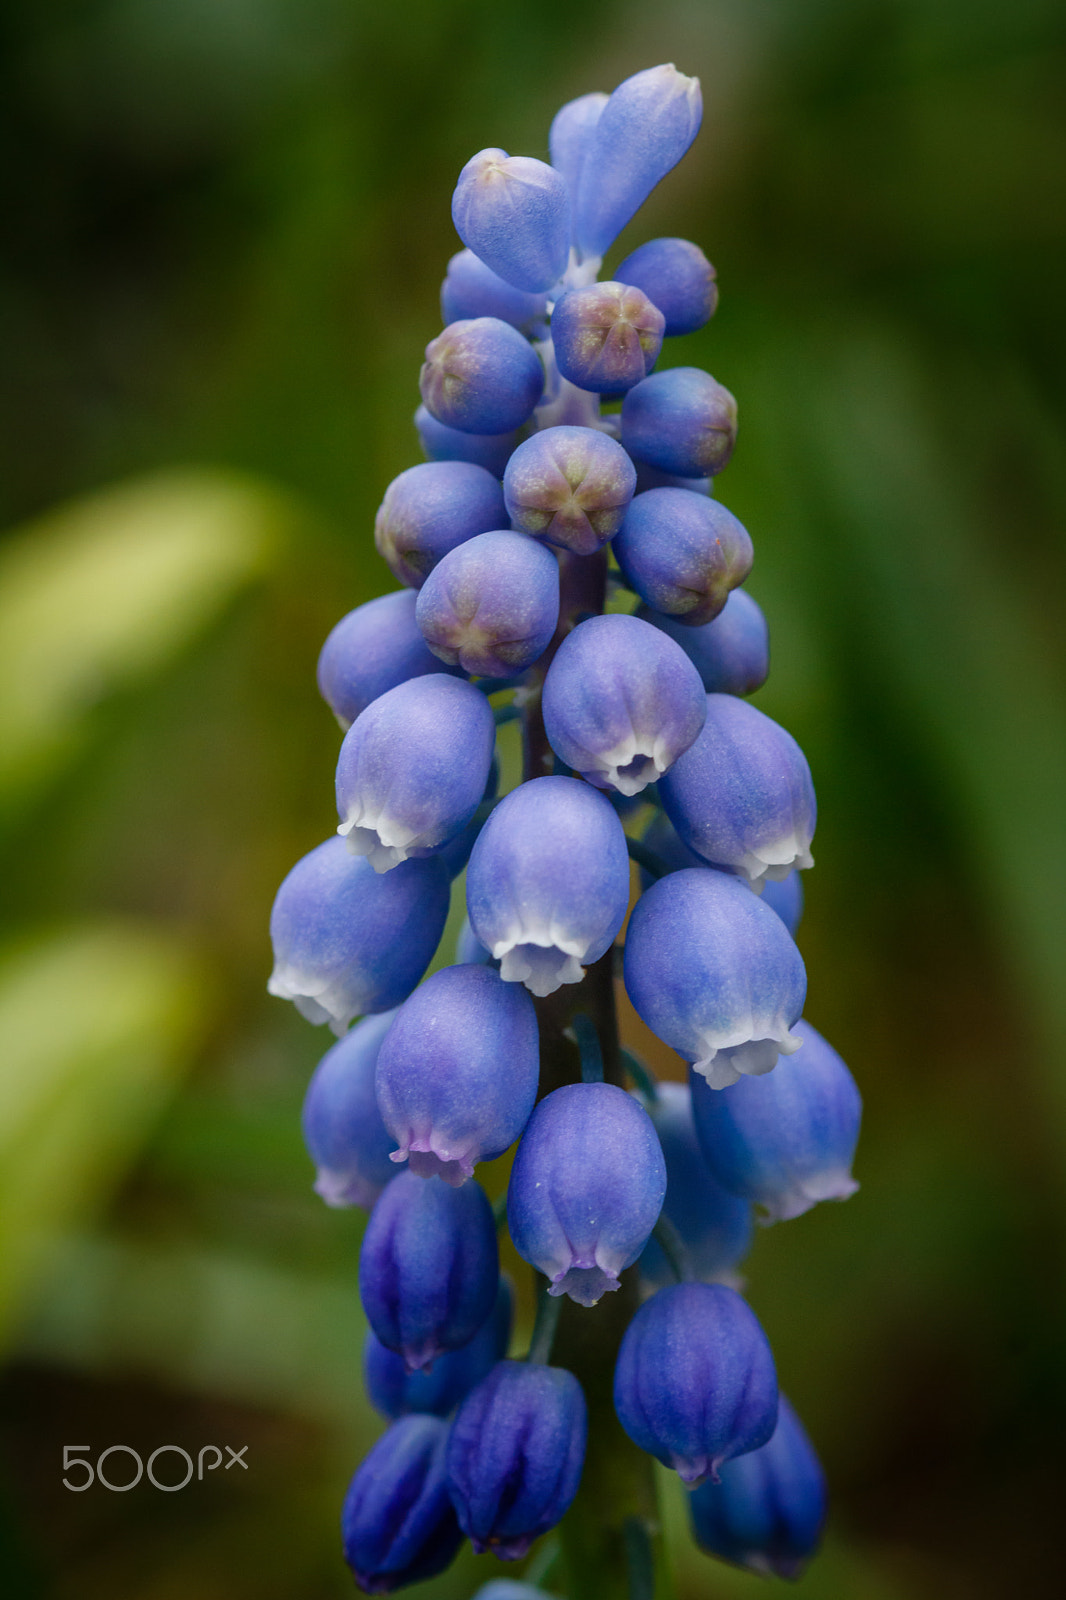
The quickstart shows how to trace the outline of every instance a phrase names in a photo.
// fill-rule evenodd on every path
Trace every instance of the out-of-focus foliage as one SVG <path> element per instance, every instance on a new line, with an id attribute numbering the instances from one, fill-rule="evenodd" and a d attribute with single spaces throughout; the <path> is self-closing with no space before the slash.
<path id="1" fill-rule="evenodd" d="M 746 1272 L 788 1388 L 826 1460 L 836 1500 L 828 1550 L 798 1587 L 821 1600 L 970 1600 L 1055 1587 L 1062 1480 L 1066 1090 L 1061 974 L 1066 966 L 1062 582 L 1066 26 L 1053 0 L 664 0 L 653 7 L 599 0 L 397 0 L 47 0 L 0 16 L 0 177 L 7 237 L 0 273 L 0 514 L 13 531 L 0 556 L 1 939 L 0 1272 L 12 1364 L 5 1385 L 0 1566 L 6 1593 L 100 1600 L 317 1600 L 350 1592 L 337 1549 L 336 1511 L 346 1478 L 375 1431 L 359 1385 L 358 1216 L 326 1211 L 312 1195 L 297 1120 L 306 1075 L 329 1042 L 264 995 L 268 904 L 292 860 L 331 831 L 336 729 L 313 689 L 318 644 L 344 610 L 393 584 L 372 546 L 372 514 L 390 477 L 419 458 L 412 423 L 421 348 L 438 329 L 436 289 L 456 242 L 447 212 L 455 174 L 486 144 L 544 157 L 551 114 L 562 101 L 664 59 L 702 76 L 707 118 L 693 151 L 616 243 L 607 269 L 647 236 L 685 233 L 716 261 L 723 303 L 707 330 L 667 344 L 666 363 L 705 365 L 740 398 L 740 445 L 719 492 L 751 529 L 758 557 L 750 586 L 770 618 L 774 669 L 757 702 L 796 733 L 811 759 L 822 811 L 801 942 L 810 975 L 810 1017 L 852 1065 L 867 1102 L 857 1197 L 761 1234 Z M 221 1474 L 178 1495 L 63 1491 L 62 1444 L 250 1443 L 248 1475 Z M 666 1486 L 681 1596 L 754 1596 L 756 1583 L 693 1552 L 674 1484 Z M 427 1592 L 468 1596 L 496 1564 L 470 1558 Z"/>

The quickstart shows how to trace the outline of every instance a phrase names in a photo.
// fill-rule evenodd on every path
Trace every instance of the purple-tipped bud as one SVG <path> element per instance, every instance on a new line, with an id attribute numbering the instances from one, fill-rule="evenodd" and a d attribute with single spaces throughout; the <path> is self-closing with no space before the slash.
<path id="1" fill-rule="evenodd" d="M 550 162 L 564 178 L 572 201 L 578 194 L 581 169 L 599 117 L 609 98 L 604 92 L 594 92 L 582 96 L 564 105 L 554 117 L 549 134 Z"/>
<path id="2" fill-rule="evenodd" d="M 629 880 L 628 851 L 621 823 L 605 796 L 576 779 L 545 776 L 522 784 L 505 797 L 490 815 L 472 852 L 467 875 L 468 912 L 474 933 L 501 965 L 501 977 L 508 982 L 523 982 L 534 995 L 546 996 L 564 984 L 581 982 L 585 968 L 607 952 L 620 930 L 628 905 Z"/>
<path id="3" fill-rule="evenodd" d="M 617 614 L 593 617 L 577 626 L 563 641 L 546 675 L 542 700 L 545 727 L 550 743 L 563 761 L 593 784 L 633 797 L 659 778 L 697 737 L 705 714 L 705 698 L 697 671 L 681 649 L 663 634 L 633 616 Z"/>
<path id="4" fill-rule="evenodd" d="M 385 873 L 411 857 L 429 856 L 462 831 L 473 817 L 489 779 L 495 741 L 493 714 L 483 694 L 468 682 L 442 674 L 414 679 L 380 696 L 357 718 L 343 740 L 337 767 L 336 790 L 341 832 L 353 854 L 368 857 L 375 871 Z"/>
<path id="5" fill-rule="evenodd" d="M 477 465 L 487 470 L 497 479 L 501 479 L 508 459 L 519 441 L 517 432 L 511 431 L 498 434 L 475 434 L 448 427 L 435 419 L 423 404 L 415 412 L 414 420 L 424 454 L 429 462 L 459 461 Z"/>
<path id="6" fill-rule="evenodd" d="M 384 1594 L 442 1573 L 456 1555 L 463 1540 L 446 1484 L 444 1460 L 448 1434 L 447 1424 L 434 1416 L 409 1416 L 395 1423 L 374 1446 L 352 1478 L 341 1515 L 345 1557 L 361 1590 L 370 1594 Z"/>
<path id="7" fill-rule="evenodd" d="M 768 1341 L 755 1315 L 734 1290 L 718 1284 L 682 1283 L 660 1290 L 637 1311 L 623 1337 L 615 1373 L 614 1402 L 620 1422 L 634 1443 L 676 1471 L 690 1487 L 708 1478 L 717 1483 L 722 1463 L 765 1445 L 775 1429 L 778 1405 L 776 1370 Z"/>
<path id="8" fill-rule="evenodd" d="M 707 695 L 707 718 L 699 737 L 664 778 L 660 793 L 664 808 L 682 840 L 707 862 L 734 870 L 758 890 L 766 878 L 782 880 L 795 868 L 807 869 L 814 865 L 810 850 L 816 819 L 816 802 L 809 767 L 799 745 L 783 728 L 753 706 L 729 694 Z"/>
<path id="9" fill-rule="evenodd" d="M 754 693 L 766 680 L 769 670 L 769 633 L 762 610 L 750 595 L 738 588 L 730 593 L 722 610 L 716 618 L 698 628 L 689 627 L 678 619 L 660 614 L 645 606 L 639 607 L 637 615 L 663 631 L 678 643 L 696 667 L 707 693 L 722 693 L 743 697 Z"/>
<path id="10" fill-rule="evenodd" d="M 658 1219 L 666 1188 L 666 1167 L 654 1126 L 641 1105 L 621 1089 L 603 1082 L 571 1084 L 555 1090 L 539 1103 L 527 1127 L 514 1160 L 508 1191 L 508 1227 L 517 1252 L 550 1280 L 550 1295 L 566 1295 L 582 1306 L 594 1306 L 605 1293 L 619 1288 L 619 1274 L 639 1257 Z"/>
<path id="11" fill-rule="evenodd" d="M 396 1143 L 382 1120 L 375 1093 L 374 1076 L 378 1051 L 396 1013 L 392 1011 L 366 1018 L 354 1027 L 323 1057 L 311 1079 L 304 1101 L 302 1122 L 305 1144 L 317 1170 L 314 1189 L 330 1206 L 359 1206 L 369 1210 L 397 1170 L 389 1158 Z"/>
<path id="12" fill-rule="evenodd" d="M 717 475 L 729 462 L 735 445 L 737 428 L 737 406 L 733 395 L 702 369 L 683 367 L 654 374 L 628 391 L 622 404 L 621 441 L 630 454 L 667 473 L 692 478 Z"/>
<path id="13" fill-rule="evenodd" d="M 539 431 L 517 448 L 509 462 L 504 477 L 504 495 L 508 513 L 515 528 L 579 555 L 589 555 L 600 549 L 619 529 L 634 494 L 636 474 L 632 463 L 617 441 L 590 427 L 562 425 Z"/>
<path id="14" fill-rule="evenodd" d="M 570 241 L 571 209 L 566 183 L 559 173 L 542 161 L 525 157 L 510 157 L 503 149 L 489 148 L 472 157 L 461 171 L 452 200 L 452 220 L 463 242 L 497 275 L 519 290 L 536 293 L 552 288 L 566 268 Z"/>
<path id="15" fill-rule="evenodd" d="M 478 1554 L 489 1550 L 502 1560 L 514 1560 L 524 1556 L 535 1539 L 558 1523 L 571 1504 L 579 1484 L 587 1439 L 587 1410 L 580 1384 L 568 1370 L 536 1364 L 502 1360 L 463 1402 L 452 1425 L 446 1456 L 447 1478 L 460 1524 Z"/>
<path id="16" fill-rule="evenodd" d="M 426 359 L 420 374 L 420 395 L 431 416 L 449 427 L 478 435 L 506 433 L 521 426 L 529 418 L 544 389 L 544 371 L 532 347 L 515 328 L 495 317 L 482 317 L 454 322 L 426 346 Z"/>
<path id="17" fill-rule="evenodd" d="M 410 588 L 418 589 L 438 561 L 449 551 L 466 540 L 501 524 L 506 518 L 500 485 L 488 470 L 468 461 L 425 462 L 403 472 L 389 486 L 375 519 L 375 545 L 395 576 Z"/>
<path id="18" fill-rule="evenodd" d="M 526 336 L 545 336 L 548 298 L 543 294 L 531 294 L 513 286 L 495 273 L 468 248 L 454 255 L 448 263 L 447 274 L 441 289 L 441 311 L 444 324 L 481 317 L 493 317 L 508 323 Z"/>
<path id="19" fill-rule="evenodd" d="M 386 1187 L 371 1214 L 364 1237 L 359 1264 L 359 1286 L 363 1307 L 373 1332 L 385 1346 L 403 1356 L 408 1372 L 428 1368 L 440 1353 L 467 1345 L 489 1317 L 497 1298 L 499 1277 L 496 1229 L 492 1212 L 483 1190 L 475 1180 L 453 1188 L 437 1178 L 424 1179 L 405 1171 Z"/>
<path id="20" fill-rule="evenodd" d="M 825 1520 L 827 1493 L 824 1474 L 816 1453 L 792 1406 L 782 1393 L 775 1432 L 767 1444 L 722 1466 L 719 1483 L 704 1482 L 688 1499 L 694 1542 L 707 1553 L 765 1576 L 796 1580 L 817 1550 Z"/>
<path id="21" fill-rule="evenodd" d="M 410 1162 L 410 1169 L 422 1177 L 437 1175 L 457 1186 L 471 1176 L 477 1162 L 500 1156 L 522 1133 L 536 1100 L 539 1075 L 539 1036 L 534 1004 L 522 986 L 505 983 L 493 968 L 467 964 L 448 967 L 431 976 L 401 1007 L 379 1053 L 376 1071 L 376 1095 L 383 1119 L 399 1147 L 390 1159 Z"/>
<path id="22" fill-rule="evenodd" d="M 583 163 L 574 211 L 574 240 L 583 257 L 603 256 L 619 233 L 663 177 L 677 164 L 691 144 L 701 124 L 702 103 L 698 79 L 684 76 L 671 63 L 640 72 L 618 85 L 600 114 Z"/>
<path id="23" fill-rule="evenodd" d="M 665 323 L 662 313 L 640 289 L 615 282 L 604 282 L 569 291 L 557 302 L 552 316 L 551 331 L 557 365 L 561 374 L 578 388 L 599 393 L 616 393 L 629 389 L 649 375 L 660 353 Z"/>
<path id="24" fill-rule="evenodd" d="M 377 597 L 349 613 L 332 629 L 319 655 L 317 679 L 321 694 L 345 731 L 371 702 L 385 692 L 413 678 L 442 671 L 440 660 L 430 651 L 415 619 L 416 595 L 409 589 Z"/>
<path id="25" fill-rule="evenodd" d="M 684 489 L 661 487 L 634 497 L 613 547 L 626 584 L 653 609 L 691 627 L 705 625 L 721 612 L 731 591 L 746 580 L 753 563 L 753 549 L 749 535 L 738 519 L 717 501 Z"/>
<path id="26" fill-rule="evenodd" d="M 371 1404 L 391 1421 L 414 1412 L 446 1417 L 507 1353 L 511 1332 L 513 1309 L 513 1293 L 509 1281 L 501 1276 L 494 1312 L 469 1342 L 461 1347 L 438 1356 L 430 1370 L 408 1373 L 402 1358 L 381 1343 L 371 1329 L 367 1331 L 363 1353 L 364 1381 Z"/>
<path id="27" fill-rule="evenodd" d="M 444 662 L 476 675 L 500 678 L 525 670 L 543 654 L 556 630 L 559 611 L 559 568 L 551 551 L 521 533 L 493 530 L 468 541 L 448 554 L 428 578 L 418 597 L 417 623 L 431 651 Z"/>
<path id="28" fill-rule="evenodd" d="M 638 287 L 658 308 L 664 317 L 666 337 L 693 332 L 704 326 L 716 309 L 718 298 L 715 269 L 697 245 L 681 238 L 661 238 L 646 242 L 624 259 L 615 272 L 616 281 Z"/>
<path id="29" fill-rule="evenodd" d="M 283 881 L 274 903 L 270 924 L 276 964 L 268 985 L 269 993 L 293 1001 L 301 1014 L 312 1023 L 328 1022 L 341 1035 L 355 1016 L 389 1010 L 399 1005 L 417 985 L 437 948 L 445 924 L 449 900 L 449 878 L 442 864 L 432 860 L 407 862 L 385 877 L 378 876 L 366 860 L 353 857 L 342 839 L 332 837 L 300 860 Z"/>
<path id="30" fill-rule="evenodd" d="M 801 1015 L 807 985 L 802 959 L 781 919 L 755 896 L 740 879 L 708 868 L 681 870 L 659 880 L 640 897 L 628 924 L 625 948 L 625 984 L 631 1001 L 648 1026 L 706 1077 L 712 1088 L 725 1088 L 744 1074 L 769 1073 L 779 1058 L 800 1048 L 801 1039 L 789 1032 Z"/>
<path id="31" fill-rule="evenodd" d="M 794 1029 L 804 1048 L 796 1058 L 780 1061 L 774 1071 L 762 1079 L 744 1079 L 717 1094 L 699 1080 L 693 1080 L 693 1115 L 702 1150 L 718 1181 L 734 1194 L 760 1204 L 769 1223 L 801 1215 L 822 1200 L 846 1200 L 859 1188 L 850 1173 L 859 1133 L 862 1105 L 858 1087 L 842 1059 L 810 1024 L 801 1020 Z"/>
<path id="32" fill-rule="evenodd" d="M 662 1215 L 672 1223 L 683 1244 L 692 1273 L 700 1281 L 728 1280 L 751 1246 L 753 1229 L 751 1204 L 728 1191 L 713 1176 L 698 1142 L 693 1118 L 691 1093 L 685 1085 L 662 1081 L 648 1110 L 661 1144 L 666 1165 L 667 1186 Z M 674 1274 L 656 1238 L 650 1238 L 639 1260 L 641 1280 L 655 1289 L 674 1282 Z"/>

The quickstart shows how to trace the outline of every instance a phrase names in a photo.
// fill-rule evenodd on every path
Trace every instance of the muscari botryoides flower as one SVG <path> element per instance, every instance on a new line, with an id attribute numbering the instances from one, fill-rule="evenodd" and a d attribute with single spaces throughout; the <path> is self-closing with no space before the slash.
<path id="1" fill-rule="evenodd" d="M 504 473 L 504 495 L 508 514 L 515 528 L 579 555 L 593 554 L 618 532 L 633 496 L 636 479 L 635 468 L 622 447 L 607 435 L 589 427 L 562 425 L 536 432 L 516 449 Z"/>
<path id="2" fill-rule="evenodd" d="M 818 1546 L 825 1519 L 827 1494 L 824 1473 L 816 1453 L 794 1409 L 782 1393 L 775 1432 L 766 1445 L 722 1465 L 719 1483 L 704 1482 L 688 1498 L 694 1542 L 707 1553 L 761 1574 L 793 1580 L 799 1577 Z"/>
<path id="3" fill-rule="evenodd" d="M 706 862 L 682 841 L 665 813 L 659 809 L 644 830 L 643 842 L 669 872 L 706 866 Z M 764 879 L 761 895 L 762 903 L 774 911 L 784 923 L 790 934 L 795 938 L 802 916 L 804 901 L 801 872 L 794 868 L 783 880 Z M 655 876 L 641 868 L 642 889 L 649 888 Z"/>
<path id="4" fill-rule="evenodd" d="M 342 1534 L 346 1560 L 360 1588 L 371 1594 L 385 1594 L 436 1575 L 449 1566 L 463 1541 L 446 1483 L 444 1464 L 448 1426 L 436 1416 L 410 1415 L 394 1423 L 372 1448 L 351 1480 L 342 1511 Z"/>
<path id="5" fill-rule="evenodd" d="M 698 673 L 683 651 L 666 635 L 633 616 L 618 614 L 591 617 L 577 626 L 561 643 L 545 678 L 542 700 L 545 729 L 554 751 L 570 767 L 597 786 L 631 797 L 659 778 L 695 740 L 704 721 L 706 701 Z"/>
<path id="6" fill-rule="evenodd" d="M 579 190 L 581 169 L 597 122 L 610 97 L 604 92 L 591 92 L 565 104 L 556 114 L 552 122 L 549 135 L 550 162 L 563 176 L 573 201 Z"/>
<path id="7" fill-rule="evenodd" d="M 428 1367 L 440 1353 L 466 1345 L 488 1319 L 496 1302 L 499 1278 L 497 1235 L 491 1208 L 477 1180 L 453 1188 L 435 1177 L 424 1179 L 405 1171 L 386 1187 L 371 1214 L 364 1237 L 359 1264 L 359 1288 L 364 1311 L 375 1334 L 386 1347 L 402 1355 L 409 1372 Z"/>
<path id="8" fill-rule="evenodd" d="M 628 923 L 624 964 L 626 989 L 635 1008 L 652 1031 L 690 1062 L 715 1090 L 734 1083 L 743 1074 L 769 1073 L 780 1056 L 799 1050 L 802 1040 L 789 1031 L 801 1016 L 807 981 L 802 959 L 784 923 L 738 878 L 709 868 L 681 870 L 662 878 L 641 896 Z"/>
<path id="9" fill-rule="evenodd" d="M 699 80 L 681 75 L 671 63 L 647 69 L 627 79 L 615 89 L 598 116 L 583 158 L 573 212 L 573 240 L 582 257 L 602 257 L 619 233 L 663 177 L 676 165 L 691 144 L 701 124 L 702 108 Z"/>
<path id="10" fill-rule="evenodd" d="M 626 585 L 654 609 L 692 627 L 703 625 L 721 613 L 730 592 L 747 578 L 754 560 L 751 538 L 737 518 L 717 501 L 684 488 L 659 488 L 634 496 L 612 546 Z"/>
<path id="11" fill-rule="evenodd" d="M 325 641 L 318 662 L 317 679 L 320 692 L 345 730 L 372 701 L 388 690 L 415 677 L 442 671 L 440 659 L 429 649 L 415 618 L 417 595 L 409 588 L 374 599 L 356 608 L 339 621 Z"/>
<path id="12" fill-rule="evenodd" d="M 394 1009 L 415 988 L 432 958 L 443 931 L 449 903 L 449 878 L 443 865 L 435 860 L 409 861 L 382 878 L 365 859 L 353 857 L 344 840 L 334 836 L 303 857 L 284 879 L 275 900 L 269 923 L 276 964 L 268 984 L 269 993 L 293 1001 L 302 1015 L 312 1023 L 328 1022 L 339 1035 L 356 1016 Z"/>
<path id="13" fill-rule="evenodd" d="M 477 1162 L 497 1158 L 519 1138 L 533 1109 L 539 1082 L 539 1034 L 534 1004 L 523 986 L 504 982 L 493 968 L 465 963 L 433 973 L 401 1006 L 377 1056 L 376 1094 L 382 1117 L 398 1146 L 391 1160 L 408 1160 L 412 1171 L 425 1178 L 436 1174 L 455 1186 L 470 1178 Z"/>
<path id="14" fill-rule="evenodd" d="M 810 850 L 816 819 L 816 802 L 809 766 L 797 742 L 778 724 L 748 703 L 730 694 L 708 694 L 707 716 L 699 737 L 664 777 L 659 790 L 663 807 L 682 840 L 708 863 L 733 870 L 758 889 L 767 878 L 782 879 L 795 868 L 805 869 L 814 865 Z"/>
<path id="15" fill-rule="evenodd" d="M 695 331 L 705 325 L 716 309 L 718 297 L 715 269 L 698 246 L 684 239 L 671 237 L 649 240 L 634 251 L 615 269 L 614 280 L 639 288 L 657 306 L 665 321 L 665 335 L 670 337 Z"/>
<path id="16" fill-rule="evenodd" d="M 502 678 L 527 669 L 543 654 L 556 629 L 559 611 L 559 567 L 551 550 L 520 533 L 499 530 L 484 533 L 456 548 L 440 561 L 418 594 L 417 623 L 430 650 L 443 661 L 475 675 Z"/>
<path id="17" fill-rule="evenodd" d="M 370 1403 L 390 1421 L 414 1412 L 443 1416 L 451 1413 L 468 1392 L 486 1377 L 498 1360 L 505 1359 L 511 1335 L 513 1311 L 513 1292 L 507 1278 L 501 1275 L 495 1307 L 486 1322 L 465 1345 L 437 1356 L 429 1370 L 409 1373 L 401 1356 L 384 1346 L 370 1328 L 367 1332 L 363 1352 L 364 1381 Z"/>
<path id="18" fill-rule="evenodd" d="M 689 1088 L 682 1084 L 663 1082 L 658 1085 L 656 1098 L 646 1106 L 661 1144 L 666 1165 L 667 1185 L 662 1214 L 674 1227 L 684 1247 L 692 1274 L 700 1281 L 726 1280 L 750 1249 L 753 1228 L 751 1204 L 724 1189 L 713 1176 L 697 1140 Z M 638 1260 L 642 1281 L 656 1289 L 674 1281 L 673 1273 L 657 1240 L 652 1236 Z"/>
<path id="19" fill-rule="evenodd" d="M 310 1081 L 303 1104 L 302 1124 L 305 1144 L 317 1170 L 314 1190 L 331 1206 L 357 1205 L 369 1210 L 398 1169 L 389 1159 L 397 1143 L 383 1123 L 375 1094 L 374 1077 L 378 1051 L 396 1013 L 392 1011 L 365 1018 L 340 1039 L 321 1060 Z"/>
<path id="20" fill-rule="evenodd" d="M 539 1364 L 506 1360 L 498 1363 L 484 1380 L 465 1397 L 452 1425 L 446 1452 L 447 1478 L 460 1525 L 478 1553 L 490 1551 L 504 1561 L 523 1557 L 535 1539 L 559 1523 L 575 1496 L 583 1467 L 587 1434 L 587 1410 L 580 1384 L 569 1370 Z"/>
<path id="21" fill-rule="evenodd" d="M 620 435 L 623 446 L 634 456 L 665 472 L 689 478 L 713 476 L 723 470 L 732 456 L 737 432 L 737 404 L 732 394 L 702 369 L 685 367 L 652 374 L 627 392 L 623 402 Z"/>
<path id="22" fill-rule="evenodd" d="M 754 1313 L 734 1290 L 721 1284 L 684 1282 L 660 1290 L 637 1310 L 621 1342 L 614 1380 L 614 1403 L 621 1425 L 637 1445 L 676 1471 L 685 1483 L 694 1486 L 708 1477 L 717 1482 L 721 1464 L 767 1443 L 776 1426 L 778 1399 L 776 1372 L 770 1346 Z"/>
<path id="23" fill-rule="evenodd" d="M 765 681 L 769 672 L 769 636 L 765 616 L 756 601 L 743 589 L 737 587 L 728 595 L 724 607 L 713 620 L 696 628 L 687 626 L 679 619 L 659 613 L 643 604 L 636 614 L 673 638 L 687 654 L 699 672 L 706 691 L 744 697 L 754 693 Z"/>
<path id="24" fill-rule="evenodd" d="M 619 1274 L 639 1257 L 658 1219 L 668 1181 L 663 1154 L 652 1121 L 638 1101 L 621 1089 L 602 1082 L 563 1085 L 544 1098 L 530 1119 L 513 1162 L 508 1192 L 508 1227 L 517 1252 L 549 1278 L 551 1296 L 565 1294 L 583 1306 L 594 1306 L 604 1293 L 619 1288 Z"/>
<path id="25" fill-rule="evenodd" d="M 441 311 L 444 324 L 485 316 L 494 317 L 509 323 L 528 337 L 541 329 L 547 314 L 547 297 L 542 293 L 534 294 L 515 287 L 497 275 L 472 250 L 466 249 L 450 258 L 441 292 Z"/>
<path id="26" fill-rule="evenodd" d="M 570 242 L 571 206 L 566 182 L 554 168 L 534 158 L 509 156 L 502 148 L 487 148 L 471 158 L 461 171 L 452 199 L 452 220 L 462 240 L 494 273 L 516 288 L 535 294 L 552 288 L 566 268 Z"/>
<path id="27" fill-rule="evenodd" d="M 342 820 L 339 829 L 352 853 L 368 857 L 375 871 L 384 874 L 410 858 L 431 855 L 471 822 L 489 779 L 495 743 L 493 712 L 483 694 L 468 682 L 442 673 L 413 679 L 379 696 L 353 723 L 342 744 L 336 774 L 337 809 Z"/>
<path id="28" fill-rule="evenodd" d="M 540 360 L 524 336 L 508 323 L 492 316 L 455 321 L 427 345 L 419 382 L 421 398 L 432 416 L 449 427 L 479 435 L 504 433 L 517 428 L 527 421 L 543 392 L 544 372 Z"/>
<path id="29" fill-rule="evenodd" d="M 465 461 L 424 462 L 399 474 L 388 487 L 375 519 L 375 545 L 397 579 L 411 588 L 418 589 L 438 561 L 455 546 L 476 535 L 504 524 L 506 516 L 500 484 L 487 468 Z"/>
<path id="30" fill-rule="evenodd" d="M 693 1115 L 703 1154 L 719 1182 L 733 1193 L 760 1204 L 769 1223 L 801 1215 L 821 1200 L 846 1200 L 859 1188 L 850 1171 L 858 1138 L 862 1110 L 860 1093 L 845 1063 L 818 1032 L 802 1019 L 793 1030 L 804 1047 L 797 1058 L 781 1061 L 766 1078 L 742 1080 L 718 1094 L 701 1082 L 693 1079 Z"/>
<path id="31" fill-rule="evenodd" d="M 424 405 L 420 405 L 415 412 L 414 421 L 425 456 L 429 462 L 463 461 L 482 466 L 498 479 L 502 478 L 508 460 L 518 442 L 518 433 L 513 430 L 497 434 L 474 434 L 446 426 L 431 415 Z"/>
<path id="32" fill-rule="evenodd" d="M 467 909 L 474 934 L 501 964 L 501 977 L 508 982 L 523 982 L 535 996 L 546 996 L 564 984 L 581 982 L 585 968 L 609 951 L 622 925 L 628 905 L 629 883 L 628 850 L 622 826 L 608 799 L 578 779 L 545 776 L 523 783 L 504 798 L 490 815 L 474 847 L 467 872 Z"/>
<path id="33" fill-rule="evenodd" d="M 581 389 L 597 393 L 615 394 L 629 389 L 650 374 L 661 351 L 664 329 L 664 315 L 640 289 L 617 282 L 602 282 L 570 290 L 559 299 L 552 314 L 551 332 L 557 366 L 563 377 Z"/>

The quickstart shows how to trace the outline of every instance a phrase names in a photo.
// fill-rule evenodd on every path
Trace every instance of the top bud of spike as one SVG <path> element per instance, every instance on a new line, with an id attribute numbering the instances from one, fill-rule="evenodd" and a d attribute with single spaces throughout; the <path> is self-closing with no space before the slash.
<path id="1" fill-rule="evenodd" d="M 472 157 L 460 174 L 452 200 L 452 219 L 462 240 L 486 266 L 513 287 L 535 294 L 552 288 L 565 270 L 568 258 L 570 231 L 570 199 L 563 176 L 546 164 L 533 158 L 511 157 L 503 149 L 489 148 Z"/>
<path id="2" fill-rule="evenodd" d="M 672 63 L 639 72 L 615 88 L 597 121 L 582 162 L 574 209 L 574 242 L 582 257 L 601 257 L 658 183 L 686 153 L 701 125 L 702 103 L 699 79 L 680 74 Z"/>
<path id="3" fill-rule="evenodd" d="M 560 172 L 567 184 L 572 200 L 577 198 L 582 165 L 603 108 L 608 104 L 609 95 L 594 91 L 564 105 L 553 119 L 549 136 L 549 144 L 552 166 Z"/>

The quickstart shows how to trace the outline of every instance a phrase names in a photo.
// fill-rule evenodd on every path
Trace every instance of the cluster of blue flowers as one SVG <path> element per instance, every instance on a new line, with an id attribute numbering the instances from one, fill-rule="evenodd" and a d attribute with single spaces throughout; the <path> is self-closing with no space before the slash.
<path id="1" fill-rule="evenodd" d="M 376 545 L 403 588 L 352 611 L 330 634 L 319 661 L 320 690 L 345 730 L 336 776 L 339 833 L 298 862 L 279 889 L 271 923 L 277 961 L 269 988 L 339 1035 L 310 1082 L 303 1125 L 324 1200 L 370 1210 L 359 1267 L 368 1394 L 391 1424 L 354 1475 L 342 1515 L 346 1557 L 362 1589 L 382 1594 L 443 1570 L 463 1541 L 517 1559 L 567 1512 L 581 1479 L 589 1423 L 578 1378 L 549 1359 L 558 1296 L 592 1309 L 637 1262 L 645 1296 L 617 1351 L 614 1408 L 629 1437 L 689 1485 L 694 1536 L 706 1551 L 754 1569 L 793 1577 L 816 1547 L 824 1514 L 823 1473 L 801 1424 L 778 1390 L 773 1354 L 734 1274 L 751 1243 L 753 1206 L 770 1222 L 849 1195 L 861 1102 L 845 1063 L 804 1019 L 805 968 L 794 940 L 816 814 L 809 766 L 790 734 L 744 700 L 768 675 L 767 624 L 742 585 L 753 563 L 750 536 L 711 491 L 734 446 L 737 408 L 728 390 L 696 368 L 653 371 L 664 339 L 703 326 L 716 307 L 715 272 L 697 245 L 669 237 L 641 245 L 601 284 L 601 259 L 643 200 L 688 149 L 702 117 L 698 82 L 662 65 L 563 107 L 551 127 L 551 164 L 485 149 L 461 171 L 452 210 L 465 249 L 451 260 L 441 294 L 445 328 L 427 347 L 416 423 L 427 458 L 389 485 L 376 522 Z M 630 857 L 644 874 L 624 943 L 624 985 L 641 1018 L 690 1065 L 689 1084 L 658 1084 L 630 1057 L 634 1091 L 606 1079 L 585 971 L 612 956 L 630 905 Z M 542 1278 L 541 1311 L 527 1359 L 509 1359 L 513 1298 L 499 1271 L 498 1222 L 474 1170 L 516 1145 L 505 1211 L 513 1246 Z M 581 1050 L 580 1081 L 544 1082 L 542 1000 L 554 994 Z M 525 726 L 526 780 L 499 799 L 496 726 L 518 716 Z M 454 963 L 422 981 L 443 933 L 453 880 L 466 868 L 467 919 Z"/>

